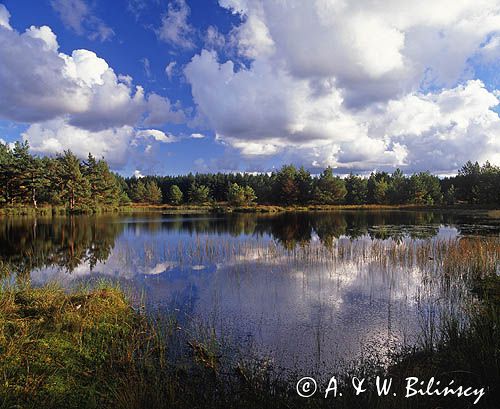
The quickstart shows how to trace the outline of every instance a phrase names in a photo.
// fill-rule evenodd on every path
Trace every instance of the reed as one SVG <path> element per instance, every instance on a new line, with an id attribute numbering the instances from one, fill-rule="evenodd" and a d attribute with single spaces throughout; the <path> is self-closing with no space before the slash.
<path id="1" fill-rule="evenodd" d="M 372 393 L 356 396 L 350 393 L 337 400 L 317 398 L 303 400 L 295 394 L 294 384 L 301 377 L 298 373 L 281 371 L 274 367 L 271 359 L 237 350 L 231 341 L 216 333 L 210 323 L 201 322 L 185 330 L 173 316 L 146 316 L 142 302 L 135 302 L 120 288 L 106 281 L 67 292 L 54 284 L 35 289 L 23 281 L 8 285 L 4 279 L 0 294 L 0 408 L 182 408 L 354 408 L 394 408 L 463 407 L 471 403 L 466 400 L 405 399 L 401 397 L 379 398 Z M 344 383 L 350 375 L 373 377 L 377 375 L 392 376 L 400 383 L 407 376 L 444 376 L 491 387 L 481 407 L 494 408 L 499 385 L 500 295 L 499 271 L 500 249 L 498 237 L 410 240 L 335 239 L 325 243 L 318 241 L 287 246 L 263 238 L 250 240 L 205 240 L 201 238 L 188 243 L 180 241 L 176 247 L 163 249 L 164 255 L 186 265 L 233 261 L 235 274 L 246 265 L 242 260 L 251 260 L 288 271 L 290 267 L 321 264 L 333 270 L 342 262 L 372 263 L 389 271 L 394 266 L 406 269 L 418 268 L 424 281 L 438 286 L 440 291 L 466 290 L 468 301 L 466 314 L 454 314 L 453 308 L 441 310 L 439 318 L 431 314 L 423 321 L 421 339 L 417 345 L 396 351 L 389 357 L 369 357 L 351 365 L 346 371 Z M 143 252 L 152 254 L 154 247 L 146 245 Z"/>

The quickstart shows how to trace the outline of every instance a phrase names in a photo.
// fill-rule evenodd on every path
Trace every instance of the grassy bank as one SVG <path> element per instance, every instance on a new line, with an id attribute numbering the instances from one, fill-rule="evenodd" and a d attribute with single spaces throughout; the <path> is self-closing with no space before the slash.
<path id="1" fill-rule="evenodd" d="M 402 205 L 377 205 L 373 204 L 357 205 L 310 205 L 302 206 L 298 205 L 288 206 L 284 206 L 260 204 L 249 206 L 232 206 L 225 202 L 202 205 L 181 205 L 175 206 L 166 204 L 162 205 L 132 204 L 130 209 L 126 210 L 145 212 L 186 213 L 205 213 L 210 212 L 229 213 L 233 212 L 246 213 L 268 213 L 289 212 L 328 211 L 357 210 L 374 211 L 372 210 L 389 211 L 397 210 L 408 211 L 429 211 L 433 210 L 457 212 L 472 212 L 491 213 L 492 217 L 500 217 L 498 214 L 499 210 L 494 206 L 468 205 L 469 204 L 444 206 L 445 205 L 427 206 L 410 204 Z"/>
<path id="2" fill-rule="evenodd" d="M 33 288 L 20 286 L 2 289 L 0 296 L 0 347 L 2 358 L 0 362 L 0 408 L 76 408 L 111 407 L 128 379 L 133 379 L 138 369 L 136 364 L 147 364 L 147 354 L 154 350 L 150 344 L 153 335 L 146 330 L 146 320 L 132 309 L 121 291 L 107 284 L 91 290 L 80 290 L 68 295 L 58 287 Z"/>
<path id="3" fill-rule="evenodd" d="M 7 216 L 15 216 L 58 215 L 81 214 L 96 214 L 109 213 L 128 212 L 132 211 L 132 208 L 128 206 L 110 207 L 106 207 L 102 206 L 98 207 L 81 208 L 70 210 L 69 208 L 62 206 L 54 206 L 48 205 L 46 206 L 41 206 L 36 208 L 32 206 L 14 206 L 0 207 L 0 216 L 4 215 Z"/>
<path id="4" fill-rule="evenodd" d="M 299 206 L 301 205 L 285 206 L 258 204 L 250 206 L 232 206 L 225 202 L 200 205 L 188 204 L 175 206 L 166 204 L 156 205 L 134 203 L 129 206 L 85 208 L 71 210 L 63 206 L 41 206 L 37 208 L 30 206 L 14 206 L 0 207 L 0 216 L 24 216 L 47 215 L 123 213 L 132 213 L 159 212 L 171 214 L 183 214 L 190 213 L 194 214 L 217 213 L 265 213 L 298 212 L 353 211 L 442 211 L 458 213 L 475 213 L 488 214 L 489 217 L 500 218 L 500 211 L 495 206 L 473 205 L 453 205 L 447 206 L 439 205 L 433 206 L 413 205 L 409 204 L 403 205 L 313 205 Z"/>

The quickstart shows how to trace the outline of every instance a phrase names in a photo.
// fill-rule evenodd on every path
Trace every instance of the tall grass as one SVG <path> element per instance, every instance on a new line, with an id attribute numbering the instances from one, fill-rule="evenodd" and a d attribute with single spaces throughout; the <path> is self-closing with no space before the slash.
<path id="1" fill-rule="evenodd" d="M 225 344 L 210 327 L 201 325 L 187 333 L 173 317 L 151 317 L 145 315 L 140 304 L 133 308 L 131 301 L 122 290 L 108 283 L 77 289 L 69 293 L 54 284 L 37 289 L 18 281 L 15 285 L 3 285 L 0 294 L 0 408 L 247 408 L 457 408 L 470 406 L 470 400 L 423 398 L 409 400 L 402 397 L 379 398 L 372 392 L 357 396 L 350 392 L 334 400 L 321 398 L 303 399 L 297 396 L 293 385 L 304 374 L 276 371 L 271 361 L 259 356 L 243 356 Z M 345 375 L 344 383 L 350 375 L 373 377 L 377 375 L 392 376 L 399 385 L 407 375 L 427 379 L 432 376 L 489 387 L 487 397 L 476 407 L 495 408 L 498 391 L 500 360 L 499 268 L 500 250 L 498 237 L 443 240 L 337 240 L 285 247 L 276 242 L 208 241 L 200 240 L 168 250 L 182 262 L 188 264 L 241 258 L 274 263 L 325 263 L 333 267 L 342 261 L 369 262 L 388 269 L 395 265 L 407 268 L 418 266 L 424 273 L 423 279 L 439 284 L 441 291 L 453 291 L 456 286 L 465 285 L 471 295 L 465 321 L 452 314 L 430 321 L 424 326 L 420 344 L 393 353 L 391 360 L 365 359 L 352 366 Z"/>

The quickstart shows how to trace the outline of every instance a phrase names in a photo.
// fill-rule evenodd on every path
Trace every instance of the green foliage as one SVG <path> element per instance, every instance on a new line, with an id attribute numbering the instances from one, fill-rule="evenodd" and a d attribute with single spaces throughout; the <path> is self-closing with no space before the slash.
<path id="1" fill-rule="evenodd" d="M 180 188 L 176 185 L 172 185 L 170 188 L 169 193 L 169 199 L 170 203 L 174 205 L 178 205 L 182 203 L 183 201 L 183 193 Z"/>
<path id="2" fill-rule="evenodd" d="M 347 191 L 345 199 L 347 203 L 357 205 L 366 203 L 367 199 L 368 191 L 368 180 L 359 176 L 351 174 L 345 179 L 346 189 Z"/>
<path id="3" fill-rule="evenodd" d="M 460 169 L 458 175 L 453 182 L 456 192 L 457 201 L 458 200 L 473 204 L 475 203 L 500 204 L 500 167 L 491 165 L 488 161 L 482 167 L 477 162 L 473 163 L 469 161 Z"/>
<path id="4" fill-rule="evenodd" d="M 109 169 L 108 164 L 103 160 L 96 160 L 90 153 L 87 160 L 87 161 L 83 163 L 83 173 L 90 185 L 90 192 L 92 201 L 94 206 L 116 206 L 125 201 L 126 202 L 121 186 L 115 175 L 113 175 Z"/>
<path id="5" fill-rule="evenodd" d="M 4 203 L 13 204 L 22 201 L 30 202 L 35 207 L 37 207 L 39 191 L 48 185 L 47 175 L 45 167 L 46 162 L 38 158 L 32 157 L 29 153 L 29 145 L 26 143 L 15 142 L 13 149 L 9 149 L 6 145 L 0 144 L 0 164 L 1 168 L 0 177 L 0 203 Z"/>
<path id="6" fill-rule="evenodd" d="M 299 193 L 299 187 L 297 181 L 297 172 L 296 168 L 292 165 L 285 165 L 273 176 L 274 180 L 274 196 L 278 203 L 286 204 L 289 205 L 298 203 Z"/>
<path id="7" fill-rule="evenodd" d="M 301 167 L 297 172 L 295 177 L 295 181 L 298 189 L 298 200 L 300 204 L 305 204 L 310 202 L 312 198 L 313 186 L 313 181 L 310 172 L 303 167 Z"/>
<path id="8" fill-rule="evenodd" d="M 463 202 L 478 204 L 500 204 L 500 175 L 499 168 L 488 164 L 481 166 L 469 163 L 461 171 L 457 177 L 440 179 L 425 171 L 411 176 L 406 175 L 398 168 L 392 174 L 385 172 L 374 172 L 368 178 L 352 174 L 343 179 L 335 176 L 332 169 L 326 170 L 318 178 L 302 167 L 298 169 L 292 165 L 286 165 L 272 174 L 262 173 L 256 174 L 240 173 L 193 174 L 174 176 L 163 176 L 147 177 L 157 182 L 164 195 L 164 202 L 173 203 L 170 192 L 174 185 L 178 187 L 190 203 L 202 203 L 210 199 L 220 203 L 228 200 L 232 184 L 252 188 L 256 197 L 256 202 L 262 205 L 281 205 L 337 204 L 360 205 L 367 204 L 394 205 L 409 204 L 428 205 L 451 204 Z M 144 181 L 140 184 L 136 178 L 126 179 L 130 196 L 134 202 L 144 202 Z M 193 187 L 206 186 L 211 194 L 200 202 L 190 192 Z M 454 189 L 444 197 L 452 184 Z"/>
<path id="9" fill-rule="evenodd" d="M 144 182 L 140 179 L 138 179 L 134 178 L 130 188 L 130 196 L 133 201 L 141 203 L 141 202 L 145 202 L 146 195 L 146 191 Z"/>
<path id="10" fill-rule="evenodd" d="M 188 197 L 190 202 L 196 204 L 204 204 L 209 201 L 210 195 L 210 191 L 208 187 L 204 185 L 197 185 L 193 182 L 189 188 L 188 193 Z"/>
<path id="11" fill-rule="evenodd" d="M 145 193 L 144 202 L 151 204 L 160 204 L 162 201 L 162 192 L 155 181 L 153 180 L 149 180 L 146 182 L 145 189 Z"/>
<path id="12" fill-rule="evenodd" d="M 396 204 L 407 203 L 409 198 L 409 184 L 408 180 L 404 175 L 400 169 L 398 168 L 391 176 L 389 179 L 389 184 L 387 193 L 390 204 Z"/>
<path id="13" fill-rule="evenodd" d="M 333 171 L 331 167 L 326 168 L 315 183 L 313 195 L 315 203 L 328 204 L 337 204 L 342 202 L 347 193 L 347 192 L 344 180 L 338 177 L 333 175 Z"/>
<path id="14" fill-rule="evenodd" d="M 250 205 L 254 202 L 256 198 L 254 190 L 249 186 L 244 187 L 240 187 L 237 183 L 233 183 L 229 188 L 228 193 L 228 201 L 231 205 L 238 206 L 246 206 Z"/>
<path id="15" fill-rule="evenodd" d="M 134 202 L 152 204 L 160 204 L 162 201 L 162 192 L 157 183 L 153 178 L 149 178 L 144 182 L 142 178 L 138 179 L 134 178 L 134 180 L 129 190 L 130 192 L 130 196 Z"/>
<path id="16" fill-rule="evenodd" d="M 388 202 L 388 194 L 389 184 L 385 178 L 383 178 L 379 180 L 375 180 L 373 190 L 373 196 L 375 203 L 380 204 L 387 204 Z"/>
<path id="17" fill-rule="evenodd" d="M 120 181 L 109 169 L 107 163 L 103 160 L 96 160 L 91 154 L 84 163 L 70 151 L 66 151 L 54 158 L 32 156 L 29 152 L 29 146 L 27 142 L 23 143 L 16 142 L 12 148 L 0 142 L 0 205 L 17 206 L 29 205 L 36 208 L 40 205 L 63 205 L 72 211 L 93 210 L 105 207 L 111 208 L 130 201 L 124 192 L 124 180 Z"/>
<path id="18" fill-rule="evenodd" d="M 393 205 L 406 204 L 431 205 L 463 203 L 494 205 L 500 205 L 500 168 L 487 162 L 482 166 L 477 163 L 467 162 L 460 170 L 457 176 L 440 179 L 428 172 L 421 172 L 407 177 L 399 168 L 391 174 L 386 172 L 374 172 L 368 178 L 351 174 L 344 179 L 334 175 L 332 168 L 325 169 L 318 178 L 302 167 L 298 169 L 293 165 L 285 165 L 278 172 L 256 174 L 240 173 L 192 174 L 176 176 L 148 176 L 144 178 L 124 178 L 111 172 L 106 162 L 91 155 L 83 162 L 70 151 L 66 151 L 54 158 L 31 156 L 27 143 L 16 142 L 12 148 L 0 142 L 0 207 L 13 208 L 23 206 L 37 207 L 41 205 L 64 206 L 73 211 L 82 211 L 130 205 L 130 201 L 148 204 L 170 203 L 176 205 L 188 201 L 194 204 L 202 204 L 212 200 L 216 202 L 228 201 L 237 206 L 255 202 L 274 205 L 342 204 L 359 205 L 368 204 Z M 242 190 L 236 189 L 235 184 Z"/>
<path id="19" fill-rule="evenodd" d="M 456 194 L 457 196 L 456 190 L 453 184 L 451 184 L 451 185 L 446 191 L 444 197 L 446 204 L 450 205 L 454 205 L 456 202 Z"/>
<path id="20" fill-rule="evenodd" d="M 409 184 L 409 191 L 411 202 L 417 204 L 425 204 L 432 205 L 441 203 L 443 199 L 439 179 L 427 172 L 420 172 L 422 173 L 415 174 L 410 177 Z"/>
<path id="21" fill-rule="evenodd" d="M 77 207 L 80 208 L 84 208 L 90 205 L 91 191 L 90 181 L 86 178 L 82 172 L 82 167 L 78 158 L 70 151 L 65 151 L 64 154 L 60 155 L 56 158 L 58 165 L 58 171 L 55 176 L 56 178 L 56 183 L 60 188 L 60 197 L 68 206 L 71 211 Z"/>

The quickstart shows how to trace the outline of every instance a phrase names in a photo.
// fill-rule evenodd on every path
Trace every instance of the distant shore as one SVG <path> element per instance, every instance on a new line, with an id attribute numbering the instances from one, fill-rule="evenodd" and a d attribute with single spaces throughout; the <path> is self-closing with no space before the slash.
<path id="1" fill-rule="evenodd" d="M 209 203 L 202 205 L 187 204 L 181 205 L 171 205 L 167 204 L 157 205 L 135 203 L 129 206 L 117 207 L 104 207 L 84 209 L 76 209 L 72 211 L 63 206 L 43 206 L 36 208 L 29 206 L 17 206 L 0 208 L 0 216 L 58 215 L 79 214 L 131 213 L 158 212 L 171 214 L 188 213 L 196 214 L 217 213 L 269 213 L 292 212 L 314 212 L 337 211 L 439 211 L 462 212 L 487 212 L 489 217 L 500 218 L 500 209 L 495 205 L 476 205 L 468 204 L 442 205 L 421 205 L 413 204 L 391 205 L 369 204 L 356 205 L 350 204 L 324 205 L 300 205 L 284 206 L 260 204 L 249 206 L 232 206 L 225 202 Z"/>
<path id="2" fill-rule="evenodd" d="M 265 213 L 288 212 L 304 212 L 354 210 L 408 210 L 412 211 L 417 210 L 427 211 L 434 210 L 458 210 L 491 211 L 500 210 L 497 205 L 473 205 L 467 204 L 445 205 L 428 205 L 406 204 L 396 205 L 364 204 L 357 205 L 351 204 L 321 205 L 309 204 L 311 205 L 298 205 L 284 206 L 260 204 L 249 206 L 232 206 L 224 202 L 207 205 L 186 205 L 174 206 L 166 204 L 164 205 L 149 205 L 133 204 L 131 207 L 132 211 L 151 211 L 174 212 L 192 211 L 201 212 L 214 212 L 229 213 L 233 212 L 246 213 Z"/>

